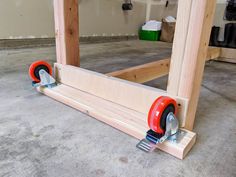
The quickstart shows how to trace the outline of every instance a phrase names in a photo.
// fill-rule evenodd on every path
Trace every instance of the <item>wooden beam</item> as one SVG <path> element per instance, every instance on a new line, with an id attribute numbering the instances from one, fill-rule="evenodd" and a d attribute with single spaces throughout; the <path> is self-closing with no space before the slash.
<path id="1" fill-rule="evenodd" d="M 72 87 L 88 93 L 104 99 L 118 104 L 128 108 L 142 113 L 147 116 L 150 108 L 153 103 L 158 97 L 163 96 L 168 96 L 172 97 L 172 95 L 166 93 L 166 91 L 143 85 L 131 82 L 108 76 L 98 73 L 84 69 L 67 65 L 55 64 L 55 70 L 56 80 L 61 83 Z M 178 117 L 180 121 L 180 125 L 184 126 L 183 122 L 185 122 L 185 118 L 187 103 L 188 105 L 188 100 L 177 97 L 172 98 L 176 99 L 179 105 L 178 113 Z"/>
<path id="2" fill-rule="evenodd" d="M 207 61 L 214 59 L 218 59 L 216 58 L 220 57 L 221 53 L 221 48 L 215 47 L 209 47 L 208 50 L 206 60 Z"/>
<path id="3" fill-rule="evenodd" d="M 236 49 L 226 48 L 221 48 L 221 53 L 220 57 L 215 60 L 220 61 L 221 61 L 233 63 L 236 63 Z"/>
<path id="4" fill-rule="evenodd" d="M 189 26 L 190 16 L 192 8 L 192 2 L 197 0 L 179 0 L 178 3 L 177 19 L 175 31 L 175 35 L 173 43 L 172 53 L 170 66 L 170 70 L 168 80 L 168 84 L 167 89 L 168 93 L 175 95 L 178 95 L 178 90 L 181 74 L 181 70 L 183 62 L 183 58 L 184 56 L 186 43 Z"/>
<path id="5" fill-rule="evenodd" d="M 65 104 L 81 111 L 124 132 L 140 140 L 144 138 L 146 131 L 150 128 L 148 128 L 146 119 L 146 115 L 133 110 L 127 108 L 115 103 L 108 101 L 72 87 L 61 84 L 55 87 L 50 89 L 42 87 L 36 88 L 41 92 L 52 98 Z M 183 130 L 185 133 L 184 137 L 179 142 L 175 143 L 168 141 L 163 142 L 163 143 L 158 145 L 159 149 L 172 155 L 182 160 L 190 150 L 194 144 L 196 140 L 196 134 L 187 130 Z"/>
<path id="6" fill-rule="evenodd" d="M 153 62 L 148 63 L 141 65 L 136 66 L 125 69 L 120 70 L 109 73 L 106 74 L 109 76 L 116 77 L 122 79 L 138 83 L 144 83 L 158 78 L 167 75 L 169 72 L 170 58 L 166 58 L 168 59 L 164 59 Z M 217 58 L 220 56 L 221 49 L 216 47 L 209 47 L 206 59 L 206 61 Z"/>
<path id="7" fill-rule="evenodd" d="M 213 18 L 215 12 L 216 0 L 209 1 L 203 0 L 199 0 L 195 1 L 192 1 L 190 17 L 189 20 L 189 24 L 186 40 L 185 46 L 184 55 L 182 59 L 172 57 L 173 61 L 177 60 L 183 64 L 177 69 L 170 68 L 170 77 L 175 78 L 175 75 L 177 75 L 178 82 L 177 87 L 174 87 L 174 92 L 168 88 L 168 92 L 173 94 L 177 92 L 177 96 L 183 97 L 189 99 L 189 103 L 188 107 L 187 118 L 185 124 L 185 128 L 192 130 L 194 122 L 201 85 L 201 84 L 207 52 L 210 34 Z M 176 41 L 180 40 L 178 32 L 176 35 Z M 184 7 L 186 6 L 184 3 L 179 5 Z M 173 83 L 169 82 L 168 85 L 173 85 Z M 177 20 L 177 24 L 182 22 Z M 179 78 L 178 73 L 181 73 Z M 178 70 L 177 72 L 174 70 Z"/>
<path id="8" fill-rule="evenodd" d="M 79 29 L 78 8 L 78 0 L 54 0 L 54 10 L 55 26 L 56 44 L 57 62 L 66 65 L 71 65 L 78 66 L 80 65 L 79 50 Z"/>
<path id="9" fill-rule="evenodd" d="M 170 59 L 165 59 L 161 60 L 145 64 L 117 71 L 106 74 L 109 76 L 117 77 L 118 78 L 123 79 L 134 82 L 139 83 L 143 83 L 157 78 L 160 77 L 167 75 L 169 71 L 169 67 Z"/>
<path id="10" fill-rule="evenodd" d="M 228 48 L 221 48 L 221 53 L 220 57 L 231 59 L 236 59 L 236 49 Z"/>

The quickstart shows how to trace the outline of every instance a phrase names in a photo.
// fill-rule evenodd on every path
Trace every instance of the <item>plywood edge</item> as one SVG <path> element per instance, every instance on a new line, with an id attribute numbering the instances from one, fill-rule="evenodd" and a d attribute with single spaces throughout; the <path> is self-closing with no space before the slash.
<path id="1" fill-rule="evenodd" d="M 37 90 L 42 93 L 54 99 L 89 115 L 93 117 L 118 129 L 119 130 L 140 140 L 143 139 L 148 128 L 146 120 L 146 116 L 142 113 L 135 111 L 114 103 L 95 96 L 80 90 L 62 84 L 52 88 L 37 87 Z M 184 158 L 195 143 L 196 135 L 195 133 L 185 130 L 183 130 L 187 132 L 186 136 L 177 144 L 167 141 L 163 143 L 158 146 L 159 149 L 172 155 L 180 159 Z"/>
<path id="2" fill-rule="evenodd" d="M 177 96 L 173 96 L 167 93 L 166 91 L 136 83 L 109 76 L 84 69 L 68 65 L 63 65 L 56 63 L 55 66 L 55 70 L 56 80 L 61 83 L 72 87 L 104 99 L 118 104 L 141 113 L 148 115 L 149 110 L 151 106 L 156 99 L 161 96 L 169 96 L 177 100 L 178 106 L 178 115 L 180 122 L 181 127 L 184 126 L 187 111 L 188 99 L 182 98 Z"/>

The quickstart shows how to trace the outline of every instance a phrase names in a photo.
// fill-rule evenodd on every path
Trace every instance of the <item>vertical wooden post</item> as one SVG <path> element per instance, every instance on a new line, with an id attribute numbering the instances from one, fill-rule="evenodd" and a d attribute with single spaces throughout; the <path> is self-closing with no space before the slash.
<path id="1" fill-rule="evenodd" d="M 178 95 L 178 89 L 182 64 L 185 50 L 185 46 L 188 32 L 190 15 L 191 11 L 192 0 L 179 0 L 178 3 L 177 20 L 175 32 L 175 37 L 173 42 L 172 57 L 171 55 L 170 69 L 169 74 L 167 92 L 173 95 Z"/>
<path id="2" fill-rule="evenodd" d="M 179 0 L 179 7 L 177 19 L 177 29 L 184 25 L 182 21 L 188 21 L 188 29 L 186 34 L 185 32 L 185 43 L 182 50 L 177 49 L 180 47 L 174 47 L 172 57 L 170 68 L 169 82 L 167 92 L 181 97 L 188 98 L 189 102 L 186 119 L 185 126 L 186 129 L 192 130 L 194 122 L 201 85 L 207 53 L 209 40 L 212 23 L 215 11 L 216 0 L 192 0 L 191 5 L 191 10 L 188 17 L 182 9 L 189 5 L 186 0 Z M 175 33 L 175 41 L 176 45 L 182 41 L 183 41 L 183 37 L 180 36 L 183 31 L 179 32 Z M 185 18 L 185 20 L 181 19 L 179 18 Z"/>
<path id="3" fill-rule="evenodd" d="M 79 28 L 78 7 L 78 0 L 54 0 L 54 14 L 55 22 L 56 44 L 57 62 L 61 64 L 78 66 L 80 65 L 79 48 Z"/>

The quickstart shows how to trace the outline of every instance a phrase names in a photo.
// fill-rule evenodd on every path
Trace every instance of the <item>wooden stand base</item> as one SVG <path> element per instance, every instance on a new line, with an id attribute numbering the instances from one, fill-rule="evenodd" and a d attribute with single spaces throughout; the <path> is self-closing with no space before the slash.
<path id="1" fill-rule="evenodd" d="M 145 114 L 136 111 L 106 100 L 72 87 L 62 84 L 52 88 L 37 87 L 37 90 L 42 93 L 56 100 L 83 112 L 122 131 L 140 140 L 144 138 L 146 131 L 150 128 L 148 128 L 146 119 L 147 119 Z M 158 146 L 159 149 L 168 153 L 180 159 L 183 159 L 195 143 L 196 139 L 196 134 L 190 131 L 185 130 L 186 134 L 182 140 L 178 143 L 174 143 L 166 141 Z"/>

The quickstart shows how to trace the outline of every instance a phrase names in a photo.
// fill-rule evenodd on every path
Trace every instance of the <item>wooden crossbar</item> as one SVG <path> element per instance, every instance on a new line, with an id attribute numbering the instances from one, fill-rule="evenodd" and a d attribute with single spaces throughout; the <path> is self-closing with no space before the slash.
<path id="1" fill-rule="evenodd" d="M 142 113 L 147 116 L 150 108 L 153 103 L 158 97 L 163 96 L 168 96 L 172 97 L 177 100 L 179 106 L 178 113 L 178 117 L 180 121 L 180 125 L 184 126 L 185 122 L 185 118 L 186 110 L 188 104 L 188 100 L 177 97 L 173 97 L 172 95 L 166 93 L 166 91 L 147 86 L 140 84 L 131 82 L 108 76 L 98 73 L 84 69 L 68 65 L 62 65 L 56 63 L 55 66 L 56 79 L 61 83 L 83 91 L 101 98 L 124 106 L 128 108 Z"/>
<path id="2" fill-rule="evenodd" d="M 168 74 L 169 70 L 170 59 L 168 58 L 169 59 L 165 59 L 149 63 L 121 70 L 113 72 L 106 74 L 109 76 L 117 77 L 118 78 L 123 79 L 134 82 L 138 83 L 142 83 L 164 76 Z"/>
<path id="3" fill-rule="evenodd" d="M 215 60 L 220 61 L 222 61 L 232 63 L 236 63 L 236 49 L 226 48 L 221 48 L 221 52 L 220 57 Z"/>
<path id="4" fill-rule="evenodd" d="M 144 83 L 158 78 L 166 75 L 169 73 L 170 59 L 171 58 L 166 58 L 168 59 L 164 59 L 153 62 L 148 63 L 141 65 L 136 66 L 121 70 L 112 72 L 107 74 L 109 76 L 111 76 L 130 81 L 138 83 Z M 221 48 L 213 47 L 209 47 L 208 52 L 206 59 L 206 61 L 208 61 L 220 57 L 221 53 Z"/>

